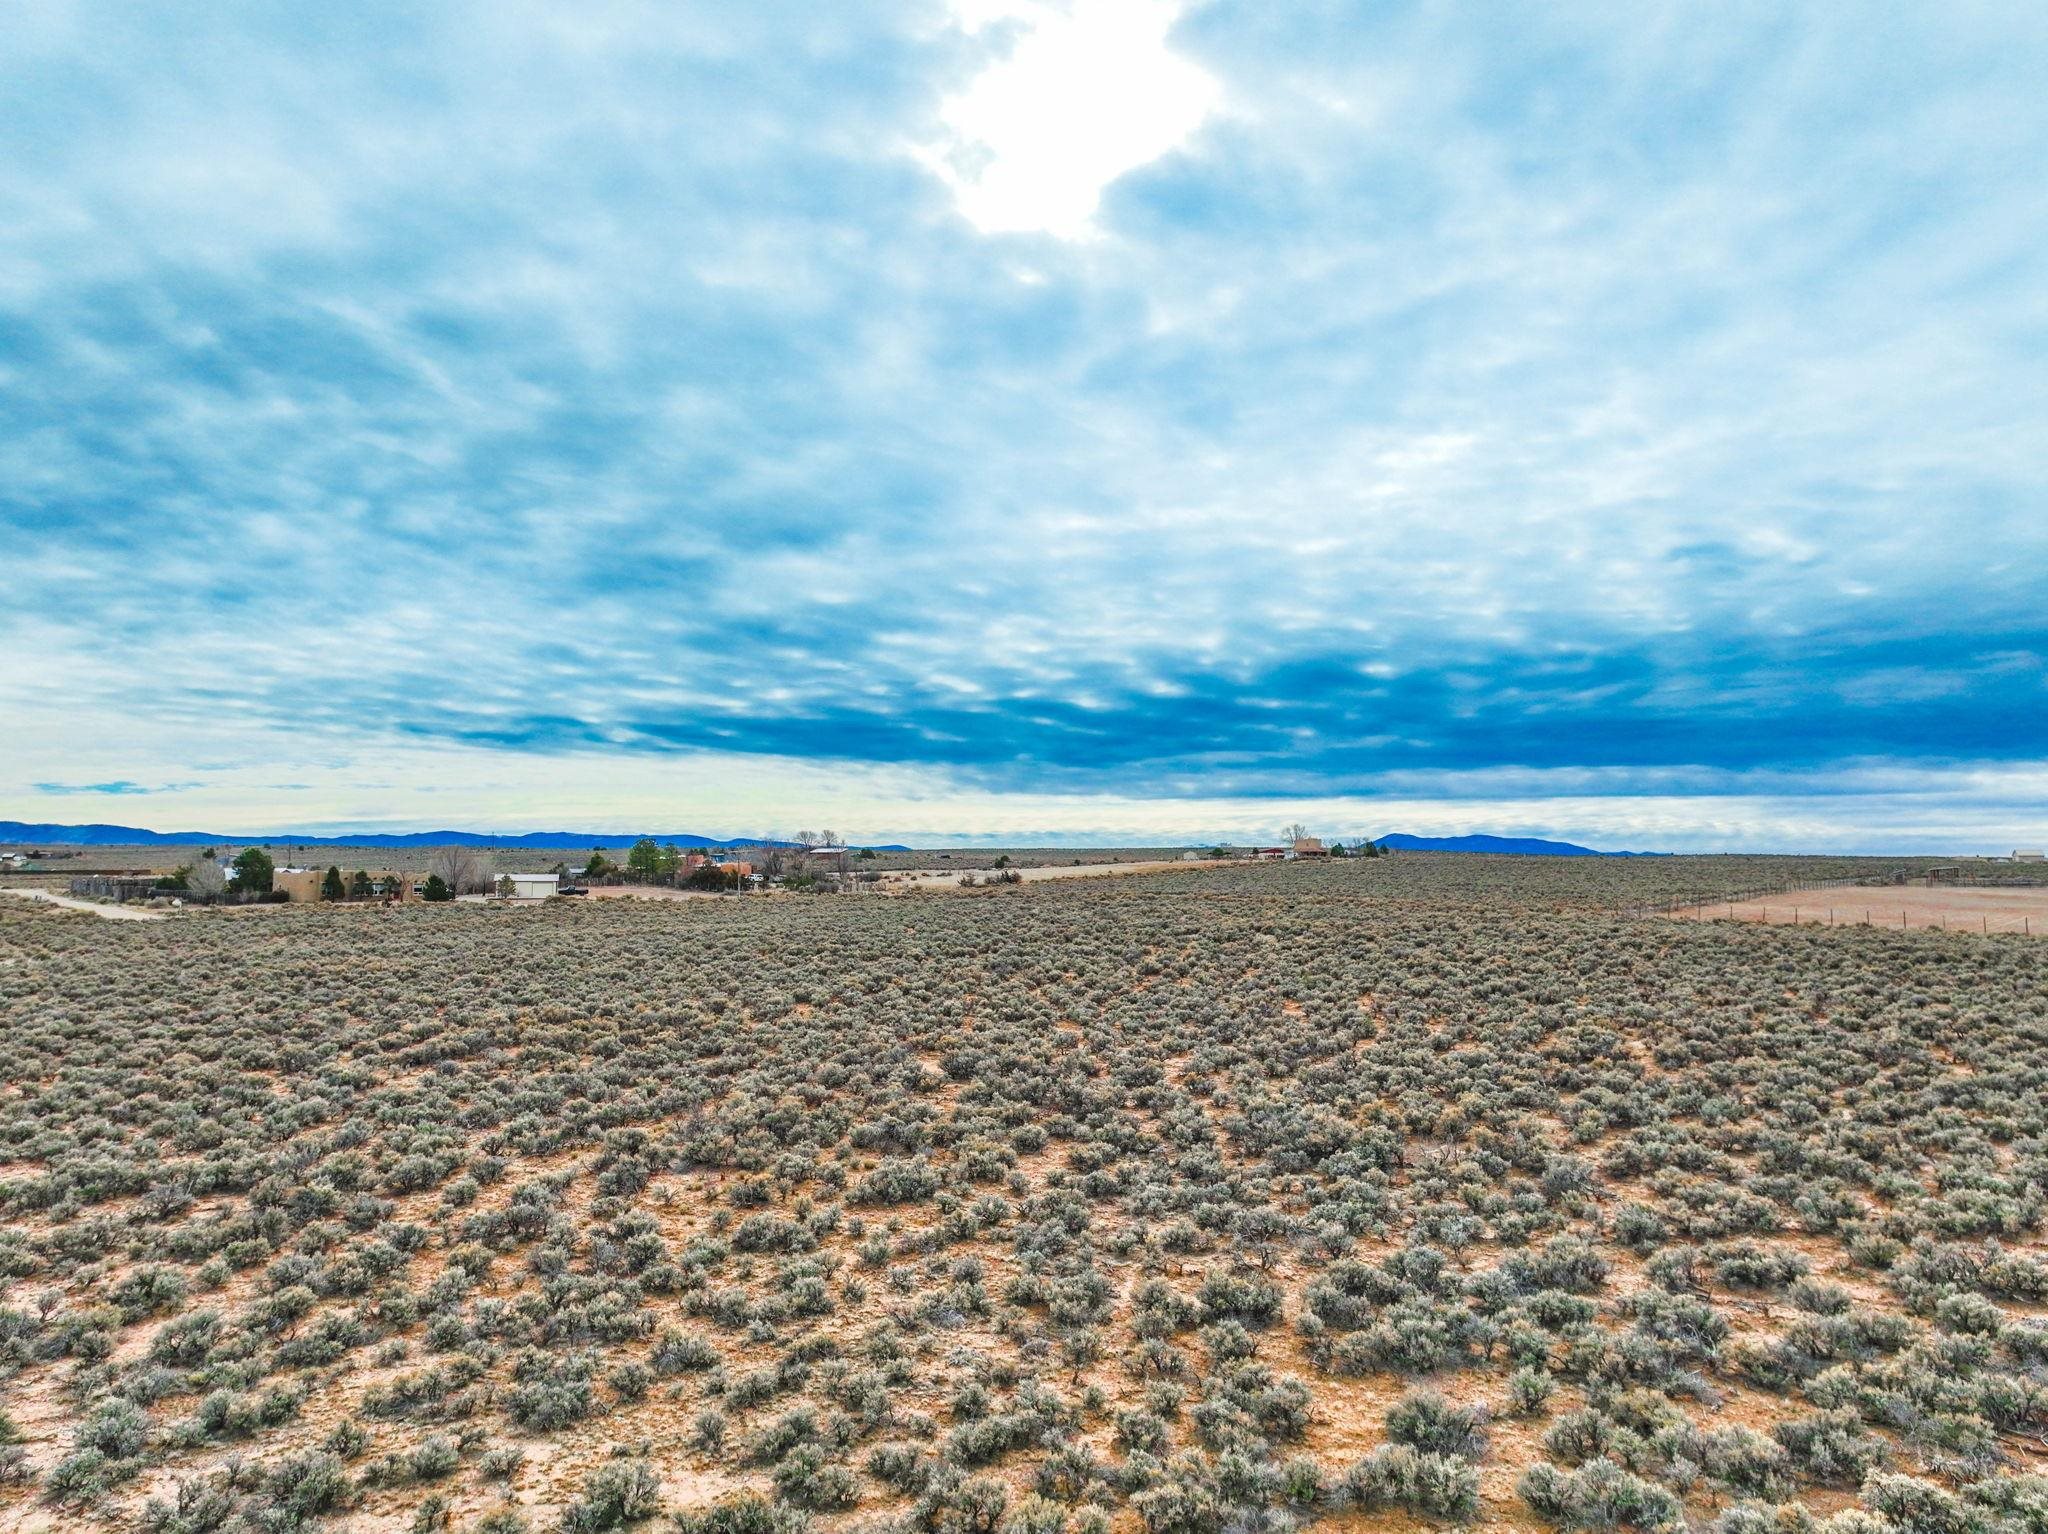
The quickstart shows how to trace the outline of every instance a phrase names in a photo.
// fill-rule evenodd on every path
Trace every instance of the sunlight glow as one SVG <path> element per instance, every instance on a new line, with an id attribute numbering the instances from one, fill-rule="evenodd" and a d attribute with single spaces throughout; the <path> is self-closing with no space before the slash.
<path id="1" fill-rule="evenodd" d="M 1114 180 L 1179 148 L 1207 117 L 1220 94 L 1215 79 L 1167 45 L 1181 6 L 1168 0 L 1074 0 L 1070 7 L 1027 0 L 956 0 L 953 16 L 962 29 L 977 35 L 1002 24 L 1016 29 L 1013 45 L 942 106 L 943 140 L 920 147 L 919 158 L 952 189 L 960 212 L 983 233 L 1043 231 L 1065 239 L 1088 237 L 1103 192 Z"/>

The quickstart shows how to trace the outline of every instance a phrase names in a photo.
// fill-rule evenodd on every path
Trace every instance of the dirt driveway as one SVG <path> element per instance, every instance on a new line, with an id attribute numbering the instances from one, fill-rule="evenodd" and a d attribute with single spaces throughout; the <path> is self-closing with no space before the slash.
<path id="1" fill-rule="evenodd" d="M 69 909 L 84 911 L 110 920 L 157 921 L 164 919 L 163 914 L 122 905 L 101 903 L 44 890 L 24 889 L 11 889 L 3 892 L 21 898 L 40 901 Z"/>

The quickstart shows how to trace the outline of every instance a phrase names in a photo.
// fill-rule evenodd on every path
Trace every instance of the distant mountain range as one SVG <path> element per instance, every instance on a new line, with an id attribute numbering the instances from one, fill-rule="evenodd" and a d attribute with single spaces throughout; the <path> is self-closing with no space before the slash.
<path id="1" fill-rule="evenodd" d="M 641 838 L 641 833 L 539 832 L 500 834 L 445 830 L 407 833 L 363 833 L 326 836 L 297 832 L 277 832 L 254 835 L 205 832 L 159 832 L 138 827 L 104 824 L 67 825 L 0 820 L 0 844 L 83 846 L 143 846 L 270 845 L 414 848 L 455 845 L 519 849 L 578 851 L 598 847 L 609 849 L 629 847 Z M 1570 857 L 1643 857 L 1669 854 L 1601 851 L 1566 842 L 1479 834 L 1453 837 L 1427 837 L 1392 832 L 1375 840 L 1395 850 L 1486 853 Z M 691 848 L 734 846 L 793 847 L 795 843 L 751 836 L 709 836 L 693 833 L 644 833 L 660 844 Z M 866 844 L 881 852 L 907 852 L 913 849 L 901 844 Z"/>
<path id="2" fill-rule="evenodd" d="M 148 846 L 271 845 L 412 848 L 455 845 L 540 850 L 579 850 L 629 847 L 642 838 L 640 833 L 541 832 L 510 834 L 439 831 L 407 833 L 367 833 L 327 836 L 282 831 L 257 835 L 199 832 L 159 832 L 141 828 L 103 824 L 68 825 L 0 820 L 0 843 L 78 846 Z M 690 848 L 736 846 L 794 847 L 796 843 L 749 836 L 714 837 L 691 833 L 645 833 L 659 844 Z M 874 845 L 876 851 L 907 852 L 906 845 Z"/>
<path id="3" fill-rule="evenodd" d="M 1478 834 L 1453 837 L 1426 837 L 1400 833 L 1391 833 L 1376 839 L 1379 845 L 1399 850 L 1482 853 L 1567 857 L 1659 857 L 1671 854 L 1639 852 L 1605 852 L 1570 843 L 1534 838 L 1517 838 Z"/>

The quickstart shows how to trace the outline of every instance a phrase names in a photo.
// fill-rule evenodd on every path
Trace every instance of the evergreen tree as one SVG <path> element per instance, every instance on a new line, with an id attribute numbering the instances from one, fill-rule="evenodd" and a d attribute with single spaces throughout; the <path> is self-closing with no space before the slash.
<path id="1" fill-rule="evenodd" d="M 659 877 L 661 870 L 661 851 L 652 839 L 643 837 L 633 845 L 628 854 L 625 867 L 629 875 L 640 882 L 652 882 Z"/>
<path id="2" fill-rule="evenodd" d="M 434 874 L 429 877 L 422 891 L 422 898 L 428 901 L 443 902 L 454 899 L 453 893 L 440 875 Z"/>
<path id="3" fill-rule="evenodd" d="M 259 847 L 248 847 L 237 855 L 233 862 L 232 888 L 239 894 L 267 894 L 272 891 L 274 882 L 274 863 L 267 853 Z"/>
<path id="4" fill-rule="evenodd" d="M 358 869 L 353 875 L 350 883 L 349 898 L 355 900 L 364 900 L 373 898 L 375 892 L 373 882 L 365 870 Z"/>
<path id="5" fill-rule="evenodd" d="M 331 865 L 324 876 L 321 887 L 321 898 L 326 901 L 342 901 L 346 896 L 346 888 L 342 874 L 337 866 Z"/>

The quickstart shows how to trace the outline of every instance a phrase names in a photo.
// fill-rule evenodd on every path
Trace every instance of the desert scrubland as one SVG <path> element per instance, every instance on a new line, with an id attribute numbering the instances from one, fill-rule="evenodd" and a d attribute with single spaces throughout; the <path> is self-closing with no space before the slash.
<path id="1" fill-rule="evenodd" d="M 899 1529 L 944 1534 L 1173 1534 L 1446 1526 L 1999 1534 L 2048 1528 L 2048 1252 L 2048 944 L 2016 934 L 1673 921 L 1634 913 L 1657 900 L 1754 888 L 1759 859 L 1555 860 L 1409 856 L 1346 864 L 1237 866 L 881 897 L 280 910 L 261 922 L 216 912 L 125 924 L 18 900 L 0 913 L 0 1526 L 156 1531 L 680 1528 L 690 1534 Z M 1837 862 L 1784 861 L 1776 879 L 1854 877 Z"/>

